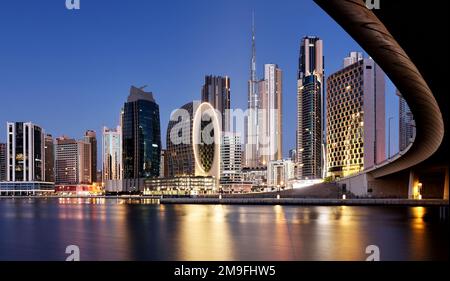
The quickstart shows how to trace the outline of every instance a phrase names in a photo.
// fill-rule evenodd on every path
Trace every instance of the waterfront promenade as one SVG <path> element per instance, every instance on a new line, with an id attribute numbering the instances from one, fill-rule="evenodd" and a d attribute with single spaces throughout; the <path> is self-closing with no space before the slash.
<path id="1" fill-rule="evenodd" d="M 88 196 L 1 196 L 0 200 L 14 199 L 21 200 L 36 198 L 49 199 L 53 198 L 66 199 L 89 199 L 128 200 L 154 200 L 161 204 L 211 204 L 234 205 L 288 205 L 311 206 L 424 206 L 449 207 L 449 201 L 440 199 L 427 199 L 419 200 L 392 198 L 356 198 L 349 199 L 327 198 L 278 198 L 274 192 L 272 199 L 267 196 L 261 197 L 256 196 L 252 197 L 247 196 L 243 197 L 220 197 L 219 195 L 204 197 L 200 196 L 190 197 L 175 197 L 153 196 L 119 195 L 121 196 L 110 195 Z"/>

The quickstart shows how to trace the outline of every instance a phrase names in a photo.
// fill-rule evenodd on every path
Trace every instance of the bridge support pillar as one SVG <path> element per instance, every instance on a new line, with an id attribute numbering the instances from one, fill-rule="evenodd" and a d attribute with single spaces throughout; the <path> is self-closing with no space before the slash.
<path id="1" fill-rule="evenodd" d="M 416 173 L 411 169 L 409 174 L 408 193 L 408 199 L 418 199 L 419 191 L 419 179 Z"/>
<path id="2" fill-rule="evenodd" d="M 443 199 L 448 200 L 449 200 L 449 167 L 446 167 L 445 172 L 444 190 L 444 192 Z"/>

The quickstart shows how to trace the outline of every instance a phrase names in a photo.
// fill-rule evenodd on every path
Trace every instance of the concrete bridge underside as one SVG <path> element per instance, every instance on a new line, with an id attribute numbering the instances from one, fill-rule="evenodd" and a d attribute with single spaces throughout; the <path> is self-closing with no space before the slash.
<path id="1" fill-rule="evenodd" d="M 448 9 L 448 1 L 431 0 L 424 4 L 419 5 L 407 0 L 380 1 L 380 9 L 368 9 L 364 0 L 313 0 L 354 38 L 385 72 L 406 100 L 414 116 L 416 124 L 416 137 L 414 143 L 401 156 L 381 164 L 366 173 L 345 180 L 346 187 L 357 195 L 379 197 L 389 197 L 414 198 L 420 186 L 422 198 L 441 198 L 448 199 L 449 180 L 448 119 L 448 45 L 445 30 L 449 25 L 446 13 Z M 441 37 L 429 36 L 430 30 L 442 29 Z M 427 13 L 426 21 L 421 18 Z"/>

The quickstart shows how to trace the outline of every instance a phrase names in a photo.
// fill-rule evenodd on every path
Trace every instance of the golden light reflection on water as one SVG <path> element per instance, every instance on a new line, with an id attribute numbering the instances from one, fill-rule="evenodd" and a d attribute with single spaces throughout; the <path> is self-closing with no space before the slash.
<path id="1" fill-rule="evenodd" d="M 104 198 L 59 198 L 58 202 L 60 206 L 58 213 L 58 218 L 64 220 L 70 219 L 75 220 L 95 220 L 106 221 L 107 217 L 106 208 L 105 204 L 107 200 Z M 86 205 L 99 205 L 96 208 L 86 207 Z"/>
<path id="2" fill-rule="evenodd" d="M 45 233 L 63 248 L 70 243 L 82 246 L 89 259 L 124 260 L 142 259 L 187 260 L 364 260 L 366 256 L 365 250 L 368 245 L 381 245 L 382 259 L 386 248 L 391 252 L 391 259 L 406 259 L 419 260 L 433 256 L 436 243 L 442 243 L 442 236 L 430 231 L 430 226 L 437 227 L 431 217 L 433 209 L 421 207 L 404 208 L 332 206 L 280 206 L 192 205 L 169 205 L 159 204 L 154 199 L 118 198 L 114 199 L 96 198 L 62 198 L 56 199 L 5 201 L 0 218 L 22 222 L 14 224 L 18 233 L 25 233 L 22 229 L 33 229 L 29 233 Z M 392 251 L 397 255 L 392 258 Z"/>
<path id="3" fill-rule="evenodd" d="M 339 206 L 337 207 L 312 207 L 313 211 L 317 213 L 317 219 L 310 222 L 310 228 L 316 229 L 315 236 L 311 241 L 312 245 L 308 250 L 315 254 L 310 257 L 315 260 L 361 260 L 364 255 L 365 247 L 367 246 L 365 241 L 363 225 L 354 220 L 355 213 L 359 208 Z"/>
<path id="4" fill-rule="evenodd" d="M 276 244 L 278 251 L 274 252 L 273 259 L 276 260 L 296 259 L 295 256 L 295 247 L 301 247 L 301 245 L 296 245 L 292 236 L 289 226 L 288 218 L 286 218 L 286 214 L 283 206 L 279 205 L 275 205 L 273 208 L 275 215 L 275 224 L 274 233 L 272 238 Z"/>
<path id="5" fill-rule="evenodd" d="M 427 238 L 428 232 L 426 232 L 426 224 L 424 220 L 427 210 L 423 207 L 414 207 L 410 209 L 412 217 L 412 222 L 409 224 L 411 229 L 411 233 L 410 242 L 414 245 L 415 251 L 413 254 L 415 259 L 420 259 L 416 253 L 428 253 L 430 247 L 427 242 L 428 240 Z"/>
<path id="6" fill-rule="evenodd" d="M 227 206 L 221 205 L 216 205 L 212 208 L 207 205 L 184 205 L 180 206 L 173 206 L 183 214 L 181 218 L 177 242 L 178 242 L 179 254 L 176 259 L 185 260 L 231 260 L 233 257 L 233 238 L 229 230 L 228 223 L 225 222 L 227 214 Z"/>
<path id="7" fill-rule="evenodd" d="M 127 204 L 133 204 L 126 199 L 84 198 L 59 198 L 58 219 L 71 222 L 71 228 L 61 226 L 58 229 L 60 239 L 56 242 L 61 243 L 61 247 L 65 247 L 68 244 L 77 244 L 86 252 L 86 241 L 96 240 L 98 243 L 88 244 L 95 249 L 91 253 L 89 257 L 85 257 L 86 260 L 99 260 L 97 259 L 107 260 L 134 259 L 128 243 L 129 239 L 129 230 L 127 214 L 128 210 Z M 104 239 L 108 239 L 107 244 Z M 109 254 L 104 255 L 105 251 Z"/>
<path id="8" fill-rule="evenodd" d="M 423 207 L 413 207 L 412 209 L 413 221 L 412 228 L 416 230 L 423 231 L 425 227 L 424 218 L 426 213 L 426 209 Z"/>

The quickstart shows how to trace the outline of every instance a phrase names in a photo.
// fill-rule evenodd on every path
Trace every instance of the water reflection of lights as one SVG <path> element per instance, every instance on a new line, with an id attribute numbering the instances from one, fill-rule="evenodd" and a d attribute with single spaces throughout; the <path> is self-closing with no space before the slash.
<path id="1" fill-rule="evenodd" d="M 332 214 L 329 209 L 329 207 L 317 207 L 317 215 L 318 215 L 317 219 L 317 223 L 327 225 L 325 224 L 330 224 L 330 223 L 332 219 Z"/>
<path id="2" fill-rule="evenodd" d="M 283 207 L 280 205 L 274 205 L 273 207 L 275 214 L 275 222 L 278 224 L 284 223 L 286 220 L 283 210 Z"/>
<path id="3" fill-rule="evenodd" d="M 73 198 L 65 197 L 61 197 L 59 198 L 58 199 L 58 203 L 61 204 L 65 205 L 69 204 L 80 205 L 102 205 L 106 204 L 106 199 L 104 198 Z"/>
<path id="4" fill-rule="evenodd" d="M 214 222 L 217 223 L 224 223 L 226 218 L 226 210 L 224 210 L 224 205 L 215 205 L 213 211 Z"/>
<path id="5" fill-rule="evenodd" d="M 415 229 L 420 230 L 424 230 L 425 227 L 424 218 L 426 214 L 426 209 L 423 207 L 414 207 L 413 209 L 412 207 L 413 221 L 412 228 Z"/>
<path id="6" fill-rule="evenodd" d="M 233 241 L 230 232 L 229 226 L 230 222 L 226 220 L 228 207 L 221 205 L 185 205 L 181 206 L 173 206 L 180 211 L 181 217 L 179 236 L 180 245 L 177 246 L 180 248 L 178 260 L 231 260 L 233 257 L 232 248 L 233 250 Z"/>

